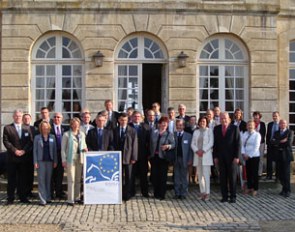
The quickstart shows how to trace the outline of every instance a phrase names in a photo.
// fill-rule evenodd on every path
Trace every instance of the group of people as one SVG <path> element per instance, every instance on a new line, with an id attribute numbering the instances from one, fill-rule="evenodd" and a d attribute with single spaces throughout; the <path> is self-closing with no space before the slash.
<path id="1" fill-rule="evenodd" d="M 105 100 L 105 110 L 99 112 L 92 122 L 89 110 L 83 108 L 80 117 L 71 118 L 69 126 L 62 125 L 63 115 L 58 112 L 54 112 L 52 120 L 47 106 L 41 109 L 41 119 L 37 121 L 31 126 L 31 115 L 23 114 L 21 110 L 15 110 L 13 114 L 13 123 L 4 127 L 3 136 L 3 142 L 8 152 L 7 169 L 8 182 L 7 189 L 7 205 L 14 202 L 16 189 L 21 203 L 31 203 L 28 199 L 33 189 L 34 167 L 37 171 L 40 205 L 45 205 L 51 202 L 53 198 L 63 199 L 67 198 L 67 204 L 72 206 L 76 203 L 81 203 L 83 198 L 81 194 L 81 183 L 84 155 L 88 151 L 121 151 L 122 157 L 122 200 L 127 201 L 136 194 L 136 178 L 139 178 L 140 191 L 143 197 L 150 197 L 148 173 L 150 164 L 150 178 L 153 188 L 153 196 L 161 200 L 165 199 L 167 184 L 168 165 L 173 165 L 173 175 L 175 199 L 185 199 L 188 193 L 189 180 L 188 175 L 194 177 L 196 171 L 200 190 L 199 198 L 207 202 L 210 198 L 210 177 L 215 175 L 219 176 L 222 197 L 221 202 L 235 203 L 238 174 L 247 175 L 247 186 L 244 193 L 256 196 L 258 189 L 259 176 L 262 174 L 265 138 L 267 146 L 267 179 L 273 179 L 273 163 L 276 163 L 276 175 L 280 180 L 283 187 L 280 194 L 286 197 L 290 196 L 290 163 L 293 159 L 292 150 L 293 132 L 287 128 L 287 120 L 280 119 L 278 111 L 273 113 L 273 121 L 268 124 L 267 128 L 261 120 L 262 115 L 258 112 L 253 112 L 253 120 L 243 121 L 242 109 L 236 109 L 231 120 L 227 112 L 220 112 L 219 106 L 209 110 L 197 120 L 195 116 L 186 116 L 186 106 L 181 103 L 178 107 L 178 117 L 173 107 L 168 107 L 167 116 L 161 113 L 159 103 L 153 103 L 152 108 L 143 113 L 128 107 L 126 113 L 119 113 L 113 110 L 112 100 Z M 63 190 L 63 179 L 65 169 L 67 174 L 67 196 Z"/>

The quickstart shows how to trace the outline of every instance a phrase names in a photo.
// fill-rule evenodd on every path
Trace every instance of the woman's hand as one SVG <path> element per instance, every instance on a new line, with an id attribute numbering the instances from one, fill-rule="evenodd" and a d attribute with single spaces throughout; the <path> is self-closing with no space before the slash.
<path id="1" fill-rule="evenodd" d="M 161 147 L 162 151 L 168 150 L 169 149 L 169 145 L 162 145 Z"/>
<path id="2" fill-rule="evenodd" d="M 66 162 L 62 162 L 62 165 L 65 169 L 67 167 L 67 163 Z"/>
<path id="3" fill-rule="evenodd" d="M 38 163 L 35 163 L 34 166 L 35 169 L 38 169 L 39 167 Z"/>
<path id="4" fill-rule="evenodd" d="M 203 150 L 199 150 L 196 152 L 199 157 L 203 157 L 204 151 Z"/>

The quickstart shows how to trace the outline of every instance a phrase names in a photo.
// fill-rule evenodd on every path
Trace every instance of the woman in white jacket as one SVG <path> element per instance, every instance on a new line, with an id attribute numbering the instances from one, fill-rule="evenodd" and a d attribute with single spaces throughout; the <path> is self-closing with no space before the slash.
<path id="1" fill-rule="evenodd" d="M 258 173 L 260 157 L 260 153 L 259 149 L 260 145 L 261 137 L 260 133 L 255 131 L 255 125 L 254 121 L 251 120 L 247 122 L 247 130 L 242 136 L 242 143 L 241 150 L 242 156 L 246 163 L 247 183 L 247 188 L 246 193 L 252 193 L 253 197 L 257 195 L 258 187 Z"/>
<path id="2" fill-rule="evenodd" d="M 197 166 L 197 173 L 199 182 L 200 192 L 200 199 L 207 201 L 210 199 L 210 181 L 211 167 L 213 164 L 212 150 L 214 141 L 214 138 L 212 129 L 208 128 L 208 121 L 206 117 L 200 117 L 198 122 L 199 129 L 195 131 L 193 135 L 191 147 L 194 153 L 193 166 Z"/>

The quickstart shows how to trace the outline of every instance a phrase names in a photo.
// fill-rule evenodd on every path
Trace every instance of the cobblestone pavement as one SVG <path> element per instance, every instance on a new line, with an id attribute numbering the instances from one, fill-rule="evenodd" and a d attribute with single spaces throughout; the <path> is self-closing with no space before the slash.
<path id="1" fill-rule="evenodd" d="M 22 204 L 16 203 L 12 205 L 5 206 L 6 196 L 5 192 L 0 192 L 0 231 L 19 231 L 23 232 L 32 231 L 140 231 L 206 231 L 204 230 L 214 231 L 295 231 L 295 195 L 293 192 L 290 198 L 285 198 L 278 195 L 279 191 L 279 185 L 272 183 L 267 183 L 262 186 L 258 196 L 254 197 L 238 193 L 237 204 L 223 203 L 219 202 L 220 196 L 218 186 L 213 186 L 210 202 L 205 202 L 197 199 L 198 188 L 195 186 L 191 187 L 189 195 L 186 200 L 173 200 L 173 190 L 168 190 L 166 200 L 160 201 L 153 198 L 148 199 L 137 196 L 126 203 L 119 205 L 75 205 L 74 207 L 68 206 L 62 201 L 55 201 L 50 205 L 43 207 L 38 205 L 38 201 L 34 200 L 32 204 Z"/>

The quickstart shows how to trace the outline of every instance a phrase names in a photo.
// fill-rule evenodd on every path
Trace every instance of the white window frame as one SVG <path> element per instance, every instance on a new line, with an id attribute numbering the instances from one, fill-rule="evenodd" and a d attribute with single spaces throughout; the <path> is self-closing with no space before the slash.
<path id="1" fill-rule="evenodd" d="M 197 66 L 195 67 L 197 68 L 196 72 L 198 81 L 197 82 L 196 95 L 198 100 L 196 103 L 197 115 L 201 115 L 200 108 L 200 94 L 199 96 L 200 84 L 199 82 L 200 78 L 200 66 L 219 66 L 219 100 L 218 98 L 219 106 L 223 112 L 225 109 L 225 77 L 224 72 L 225 66 L 244 66 L 244 108 L 242 109 L 244 112 L 244 118 L 247 120 L 249 117 L 249 66 L 248 53 L 246 49 L 244 44 L 232 36 L 228 35 L 217 35 L 211 37 L 205 41 L 198 54 Z M 244 60 L 225 59 L 225 46 L 225 42 L 219 43 L 219 59 L 200 59 L 200 55 L 207 43 L 215 39 L 223 40 L 227 39 L 233 41 L 241 50 L 244 56 Z M 210 107 L 210 105 L 207 106 Z"/>
<path id="2" fill-rule="evenodd" d="M 68 34 L 60 32 L 55 33 L 51 33 L 40 38 L 36 42 L 33 46 L 31 58 L 31 110 L 32 120 L 37 120 L 36 116 L 41 109 L 36 109 L 35 103 L 36 101 L 36 96 L 35 92 L 36 88 L 36 65 L 56 65 L 55 94 L 55 99 L 62 99 L 62 67 L 65 65 L 81 65 L 81 85 L 82 83 L 81 90 L 81 108 L 83 108 L 85 104 L 85 61 L 84 57 L 83 50 L 79 42 L 72 36 Z M 37 51 L 41 44 L 50 37 L 56 37 L 56 54 L 55 58 L 36 58 Z M 62 37 L 66 37 L 75 42 L 78 46 L 81 52 L 81 58 L 62 58 L 62 49 L 57 48 L 62 48 Z M 62 101 L 58 105 L 55 100 L 55 112 L 63 112 L 63 107 Z"/>

